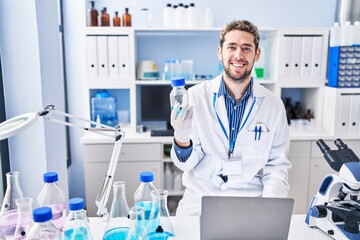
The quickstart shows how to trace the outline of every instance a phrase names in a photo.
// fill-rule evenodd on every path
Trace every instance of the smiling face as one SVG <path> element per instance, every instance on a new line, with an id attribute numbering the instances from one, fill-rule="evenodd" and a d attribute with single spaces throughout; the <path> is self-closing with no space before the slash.
<path id="1" fill-rule="evenodd" d="M 218 47 L 218 58 L 222 63 L 224 70 L 224 76 L 225 80 L 229 80 L 234 82 L 239 83 L 249 82 L 251 78 L 251 74 L 254 63 L 259 60 L 260 54 L 260 48 L 256 48 L 254 41 L 254 37 L 251 33 L 239 30 L 230 30 L 224 37 L 224 41 L 222 46 Z"/>

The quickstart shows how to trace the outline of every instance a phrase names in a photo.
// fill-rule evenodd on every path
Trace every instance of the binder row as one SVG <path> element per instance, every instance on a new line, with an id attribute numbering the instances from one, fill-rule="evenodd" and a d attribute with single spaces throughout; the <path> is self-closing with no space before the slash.
<path id="1" fill-rule="evenodd" d="M 339 113 L 340 119 L 338 127 L 338 132 L 339 134 L 358 135 L 360 132 L 360 107 L 359 109 L 360 103 L 360 93 L 356 94 L 341 94 L 340 97 L 340 104 Z"/>
<path id="2" fill-rule="evenodd" d="M 360 87 L 360 45 L 350 46 L 337 46 L 329 48 L 329 55 L 328 78 L 328 85 L 334 87 Z"/>
<path id="3" fill-rule="evenodd" d="M 323 36 L 314 35 L 306 35 L 302 36 L 296 35 L 284 35 L 284 61 L 281 67 L 280 74 L 284 77 L 321 77 L 322 61 Z"/>
<path id="4" fill-rule="evenodd" d="M 129 45 L 129 40 L 127 36 L 86 36 L 87 46 L 87 69 L 89 78 L 126 78 L 130 78 L 130 74 Z"/>

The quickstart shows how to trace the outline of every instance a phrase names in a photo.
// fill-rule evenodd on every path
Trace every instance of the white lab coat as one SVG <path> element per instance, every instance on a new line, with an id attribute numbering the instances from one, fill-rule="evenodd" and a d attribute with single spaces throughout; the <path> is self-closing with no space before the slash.
<path id="1" fill-rule="evenodd" d="M 239 132 L 234 148 L 233 157 L 242 161 L 242 174 L 230 175 L 226 183 L 218 176 L 223 170 L 223 160 L 227 160 L 229 143 L 215 114 L 217 113 L 229 136 L 229 127 L 224 96 L 218 97 L 215 104 L 216 113 L 213 105 L 214 93 L 218 93 L 222 74 L 214 79 L 194 86 L 189 89 L 189 101 L 193 108 L 193 130 L 191 136 L 193 143 L 193 150 L 186 162 L 180 162 L 172 147 L 171 156 L 174 164 L 183 171 L 183 184 L 186 188 L 177 210 L 177 215 L 200 215 L 201 209 L 201 196 L 208 195 L 251 196 L 276 197 L 286 197 L 289 191 L 288 174 L 291 164 L 287 157 L 290 142 L 288 126 L 284 106 L 281 100 L 270 91 L 254 80 L 253 85 L 253 97 L 249 98 L 242 121 L 242 126 L 254 100 L 255 102 L 243 129 Z M 254 141 L 254 128 L 258 125 L 262 126 L 261 140 Z"/>

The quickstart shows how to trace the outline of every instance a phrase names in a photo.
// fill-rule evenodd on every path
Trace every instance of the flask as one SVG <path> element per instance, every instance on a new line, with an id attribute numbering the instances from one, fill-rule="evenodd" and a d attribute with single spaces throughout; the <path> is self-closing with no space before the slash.
<path id="1" fill-rule="evenodd" d="M 150 215 L 152 198 L 151 195 L 151 191 L 156 190 L 155 186 L 153 184 L 154 177 L 152 172 L 141 172 L 140 175 L 140 182 L 141 182 L 134 194 L 134 202 L 135 206 L 139 206 L 144 208 L 144 225 L 146 226 L 148 220 Z"/>
<path id="2" fill-rule="evenodd" d="M 33 199 L 28 197 L 26 198 L 18 199 L 16 200 L 16 204 L 18 207 L 18 216 L 17 223 L 14 235 L 15 240 L 17 240 L 26 239 L 27 237 L 28 232 L 33 224 L 32 213 L 32 205 Z"/>
<path id="3" fill-rule="evenodd" d="M 173 16 L 173 9 L 171 3 L 167 3 L 165 8 L 163 10 L 163 25 L 165 28 L 169 28 L 174 27 Z"/>
<path id="4" fill-rule="evenodd" d="M 164 240 L 168 239 L 170 237 L 174 237 L 175 235 L 172 226 L 169 212 L 167 207 L 167 203 L 168 191 L 163 189 L 158 189 L 160 190 L 155 190 L 151 192 L 152 200 L 152 208 L 151 210 L 148 224 L 146 228 L 146 234 L 143 240 L 155 240 L 159 239 Z"/>
<path id="5" fill-rule="evenodd" d="M 182 107 L 188 104 L 188 94 L 185 88 L 185 79 L 184 77 L 181 77 L 177 78 L 172 78 L 171 80 L 171 84 L 173 88 L 171 92 L 170 93 L 170 102 L 171 110 L 173 109 L 175 102 L 177 102 L 181 105 L 179 110 L 178 113 L 178 115 L 182 108 Z"/>
<path id="6" fill-rule="evenodd" d="M 113 26 L 121 26 L 121 20 L 119 16 L 118 15 L 118 11 L 115 11 L 115 16 L 113 18 Z"/>
<path id="7" fill-rule="evenodd" d="M 19 181 L 19 172 L 15 171 L 10 172 L 6 173 L 6 180 L 7 186 L 2 205 L 1 204 L 0 223 L 0 229 L 6 237 L 14 235 L 16 226 L 17 224 L 18 208 L 16 204 L 16 199 L 23 199 L 23 193 Z"/>
<path id="8" fill-rule="evenodd" d="M 52 212 L 51 208 L 47 207 L 40 207 L 33 210 L 33 217 L 34 223 L 30 230 L 28 235 L 27 240 L 38 240 L 42 239 L 51 240 L 60 240 L 61 238 L 61 233 L 57 228 L 51 221 L 52 217 Z"/>
<path id="9" fill-rule="evenodd" d="M 130 224 L 130 228 L 128 234 L 126 238 L 126 240 L 136 240 L 143 239 L 146 233 L 145 228 L 144 218 L 145 218 L 144 212 L 144 208 L 140 206 L 133 206 L 129 211 Z"/>
<path id="10" fill-rule="evenodd" d="M 116 99 L 110 95 L 108 91 L 104 90 L 100 91 L 98 91 L 95 95 L 95 97 L 92 97 L 91 102 L 91 117 L 92 121 L 96 121 L 96 120 L 99 115 L 100 119 L 100 123 L 110 126 L 116 126 L 117 122 L 116 101 Z"/>
<path id="11" fill-rule="evenodd" d="M 55 226 L 61 231 L 62 231 L 65 219 L 66 219 L 66 203 L 65 194 L 61 188 L 57 185 L 58 179 L 58 174 L 55 172 L 48 172 L 43 174 L 43 180 L 45 184 L 44 188 L 40 192 L 37 200 L 40 207 L 44 207 L 44 206 L 52 208 L 52 221 Z"/>
<path id="12" fill-rule="evenodd" d="M 102 11 L 101 20 L 101 26 L 110 26 L 110 17 L 108 13 L 106 12 L 107 10 L 105 6 Z"/>
<path id="13" fill-rule="evenodd" d="M 131 15 L 129 13 L 129 8 L 125 8 L 125 12 L 122 16 L 123 26 L 126 27 L 131 27 Z"/>
<path id="14" fill-rule="evenodd" d="M 71 198 L 68 203 L 68 207 L 69 213 L 65 221 L 64 226 L 64 233 L 63 231 L 64 240 L 92 240 L 93 238 L 90 231 L 90 222 L 88 218 L 84 209 L 84 200 L 81 198 Z"/>
<path id="15" fill-rule="evenodd" d="M 88 9 L 87 14 L 87 26 L 98 26 L 98 19 L 99 15 L 97 9 L 93 6 L 95 6 L 95 1 L 90 1 L 91 5 L 90 9 Z"/>
<path id="16" fill-rule="evenodd" d="M 125 181 L 117 181 L 113 183 L 113 199 L 109 218 L 107 222 L 104 235 L 103 240 L 122 239 L 125 239 L 128 234 L 130 226 L 130 220 L 128 217 L 129 213 L 129 209 L 126 198 L 125 191 Z"/>
<path id="17" fill-rule="evenodd" d="M 0 231 L 0 240 L 6 240 L 6 239 L 3 233 Z"/>

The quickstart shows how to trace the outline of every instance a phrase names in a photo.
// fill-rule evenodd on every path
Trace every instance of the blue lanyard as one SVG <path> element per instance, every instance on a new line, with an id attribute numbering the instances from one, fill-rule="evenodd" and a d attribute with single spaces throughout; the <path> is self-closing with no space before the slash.
<path id="1" fill-rule="evenodd" d="M 228 157 L 230 160 L 230 157 L 234 150 L 234 146 L 238 135 L 243 128 L 247 121 L 252 111 L 256 101 L 256 97 L 254 97 L 254 99 L 249 111 L 244 121 L 236 135 L 234 139 L 230 142 L 229 143 L 229 148 Z M 220 119 L 215 107 L 215 106 L 217 95 L 218 94 L 214 93 L 213 98 L 213 107 L 215 111 L 217 118 L 218 121 L 221 127 L 223 132 L 228 140 L 229 140 L 229 138 L 225 128 L 223 124 Z"/>

